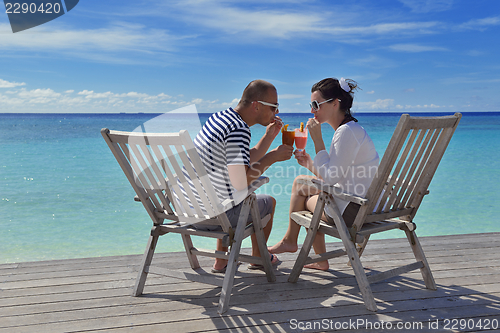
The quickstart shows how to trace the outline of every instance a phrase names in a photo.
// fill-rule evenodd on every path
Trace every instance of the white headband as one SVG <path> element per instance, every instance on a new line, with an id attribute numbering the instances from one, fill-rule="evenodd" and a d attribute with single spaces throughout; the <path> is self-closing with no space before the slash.
<path id="1" fill-rule="evenodd" d="M 341 88 L 346 92 L 350 92 L 351 90 L 351 89 L 349 85 L 343 77 L 339 80 L 339 81 Z"/>

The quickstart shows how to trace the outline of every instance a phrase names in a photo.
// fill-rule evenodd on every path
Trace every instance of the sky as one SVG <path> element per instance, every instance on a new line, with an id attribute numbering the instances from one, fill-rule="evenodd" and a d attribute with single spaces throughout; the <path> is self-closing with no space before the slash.
<path id="1" fill-rule="evenodd" d="M 45 24 L 13 34 L 6 12 L 0 13 L 0 113 L 163 113 L 194 104 L 199 112 L 215 112 L 236 105 L 245 86 L 254 79 L 265 79 L 277 87 L 281 112 L 309 112 L 310 90 L 314 83 L 326 77 L 349 78 L 357 81 L 361 89 L 356 91 L 352 112 L 439 112 L 500 111 L 500 1 L 496 0 L 338 0 L 229 0 L 225 1 L 205 0 L 80 0 L 77 6 L 63 16 Z"/>

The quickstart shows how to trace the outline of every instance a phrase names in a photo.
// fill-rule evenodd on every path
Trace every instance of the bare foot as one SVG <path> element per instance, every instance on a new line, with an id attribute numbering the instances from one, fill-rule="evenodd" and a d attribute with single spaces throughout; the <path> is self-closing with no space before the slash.
<path id="1" fill-rule="evenodd" d="M 220 259 L 216 258 L 213 267 L 214 270 L 220 270 L 224 269 L 227 265 L 228 261 L 224 259 Z"/>
<path id="2" fill-rule="evenodd" d="M 326 271 L 329 269 L 329 265 L 328 261 L 322 261 L 320 262 L 314 263 L 306 265 L 304 265 L 304 268 L 314 269 L 319 270 Z"/>
<path id="3" fill-rule="evenodd" d="M 293 253 L 297 251 L 298 247 L 297 244 L 290 244 L 286 243 L 282 240 L 273 246 L 268 248 L 269 253 L 274 254 L 278 254 L 282 253 L 287 252 Z"/>

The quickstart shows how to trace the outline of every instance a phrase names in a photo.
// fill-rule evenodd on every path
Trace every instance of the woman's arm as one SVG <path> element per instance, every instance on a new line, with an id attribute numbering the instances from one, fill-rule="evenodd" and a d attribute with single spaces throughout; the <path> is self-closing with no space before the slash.
<path id="1" fill-rule="evenodd" d="M 336 131 L 333 138 L 329 153 L 325 150 L 319 151 L 313 161 L 313 165 L 317 172 L 323 180 L 330 184 L 334 184 L 354 171 L 352 168 L 352 164 L 359 149 L 359 144 L 352 130 L 347 126 L 341 126 Z"/>
<path id="2" fill-rule="evenodd" d="M 307 123 L 307 127 L 309 134 L 310 137 L 313 141 L 315 148 L 316 154 L 321 151 L 326 149 L 325 146 L 322 135 L 321 126 L 321 125 L 316 119 L 312 118 L 310 118 Z"/>

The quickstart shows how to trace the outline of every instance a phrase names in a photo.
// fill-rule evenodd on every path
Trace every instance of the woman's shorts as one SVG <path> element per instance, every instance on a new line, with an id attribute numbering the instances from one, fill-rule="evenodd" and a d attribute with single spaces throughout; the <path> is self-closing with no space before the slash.
<path id="1" fill-rule="evenodd" d="M 357 214 L 361 206 L 358 204 L 351 202 L 349 202 L 348 206 L 347 206 L 342 215 L 346 225 L 349 229 L 353 224 Z"/>

